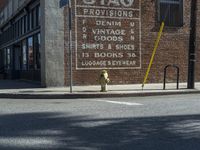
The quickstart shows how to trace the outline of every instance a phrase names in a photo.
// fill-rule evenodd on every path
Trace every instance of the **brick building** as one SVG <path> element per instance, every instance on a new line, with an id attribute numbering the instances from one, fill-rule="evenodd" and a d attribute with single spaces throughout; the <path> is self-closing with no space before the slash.
<path id="1" fill-rule="evenodd" d="M 2 9 L 1 14 L 3 17 L 0 22 L 0 27 L 1 31 L 0 38 L 0 46 L 1 68 L 4 67 L 5 78 L 20 79 L 24 79 L 40 81 L 43 86 L 67 86 L 70 82 L 70 49 L 72 52 L 72 72 L 74 85 L 81 85 L 98 84 L 97 80 L 99 73 L 102 69 L 107 69 L 111 80 L 111 84 L 131 84 L 142 83 L 150 60 L 161 22 L 165 19 L 165 26 L 148 79 L 148 82 L 154 83 L 163 82 L 163 70 L 166 65 L 172 64 L 180 67 L 180 82 L 186 82 L 188 77 L 188 67 L 190 30 L 191 12 L 191 0 L 115 0 L 72 0 L 71 23 L 69 20 L 69 10 L 67 6 L 61 8 L 61 4 L 67 2 L 67 0 L 7 0 L 6 6 Z M 199 18 L 197 17 L 196 44 L 195 80 L 200 82 L 200 51 L 199 46 L 200 40 L 199 36 L 200 30 L 199 26 L 200 22 Z M 176 72 L 173 68 L 169 68 L 168 73 L 168 82 L 175 82 L 175 76 Z M 200 2 L 197 0 L 197 10 L 196 15 L 200 16 Z M 72 30 L 72 41 L 69 40 L 70 34 L 69 33 L 70 26 Z"/>

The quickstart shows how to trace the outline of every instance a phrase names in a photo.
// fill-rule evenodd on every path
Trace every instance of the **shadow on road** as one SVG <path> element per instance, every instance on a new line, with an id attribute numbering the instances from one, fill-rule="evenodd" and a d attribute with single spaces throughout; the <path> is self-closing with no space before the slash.
<path id="1" fill-rule="evenodd" d="M 20 114 L 0 115 L 0 150 L 47 150 L 45 149 L 52 150 L 196 150 L 200 149 L 200 115 L 176 116 L 158 117 L 136 118 L 128 118 L 122 119 L 118 118 L 112 119 L 93 119 L 92 116 L 72 116 L 64 114 L 45 112 L 47 113 L 40 112 L 42 113 L 28 113 Z"/>
<path id="2" fill-rule="evenodd" d="M 20 89 L 35 88 L 41 88 L 41 87 L 40 83 L 34 82 L 23 81 L 17 80 L 0 80 L 0 89 Z"/>

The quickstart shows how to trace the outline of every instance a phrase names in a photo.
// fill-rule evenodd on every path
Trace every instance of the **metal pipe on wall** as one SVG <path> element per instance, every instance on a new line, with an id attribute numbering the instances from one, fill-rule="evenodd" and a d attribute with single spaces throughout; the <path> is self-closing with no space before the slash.
<path id="1" fill-rule="evenodd" d="M 197 0 L 191 0 L 191 10 L 190 27 L 190 33 L 189 46 L 188 63 L 188 75 L 187 88 L 190 89 L 194 89 L 195 87 L 195 60 L 196 62 L 195 57 L 196 41 L 196 21 L 197 13 L 196 15 L 197 7 Z"/>

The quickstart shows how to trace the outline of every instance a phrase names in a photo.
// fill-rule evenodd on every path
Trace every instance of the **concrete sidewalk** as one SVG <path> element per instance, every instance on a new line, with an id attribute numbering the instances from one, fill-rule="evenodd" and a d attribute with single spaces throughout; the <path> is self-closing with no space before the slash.
<path id="1" fill-rule="evenodd" d="M 187 88 L 187 84 L 185 83 L 180 83 L 179 86 L 179 90 L 176 89 L 176 84 L 174 83 L 170 83 L 166 84 L 166 90 L 163 90 L 163 84 L 147 84 L 145 85 L 143 91 L 140 84 L 117 85 L 108 85 L 108 91 L 106 92 L 98 92 L 100 91 L 100 87 L 99 85 L 95 86 L 74 86 L 73 89 L 73 93 L 70 93 L 70 88 L 68 87 L 63 87 L 45 88 L 41 88 L 39 84 L 28 82 L 20 81 L 0 80 L 0 98 L 13 98 L 46 99 L 50 99 L 79 98 L 89 98 L 116 97 L 145 96 L 166 95 L 181 94 L 185 94 L 200 93 L 200 83 L 196 83 L 195 86 L 196 88 L 191 90 Z"/>

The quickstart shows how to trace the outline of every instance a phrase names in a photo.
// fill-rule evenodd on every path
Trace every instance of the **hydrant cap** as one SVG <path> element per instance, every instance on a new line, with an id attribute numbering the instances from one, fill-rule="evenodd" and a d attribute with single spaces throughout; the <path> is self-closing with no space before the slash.
<path id="1" fill-rule="evenodd" d="M 102 72 L 103 74 L 108 72 L 106 70 L 102 70 L 101 74 Z"/>

